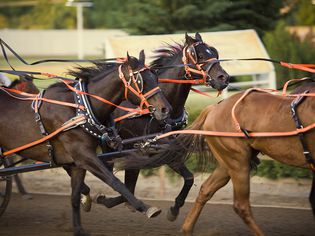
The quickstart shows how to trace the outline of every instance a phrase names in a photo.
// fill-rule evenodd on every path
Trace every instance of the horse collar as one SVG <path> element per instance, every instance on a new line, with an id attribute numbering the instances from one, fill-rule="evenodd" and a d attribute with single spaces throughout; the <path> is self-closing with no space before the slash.
<path id="1" fill-rule="evenodd" d="M 94 114 L 89 100 L 86 94 L 84 94 L 88 92 L 87 85 L 86 83 L 81 80 L 80 80 L 75 84 L 74 88 L 77 90 L 81 91 L 82 93 L 78 92 L 74 93 L 75 101 L 77 104 L 85 107 L 85 110 L 84 110 L 77 108 L 76 112 L 78 116 L 79 115 L 84 115 L 86 119 L 85 123 L 80 125 L 83 129 L 86 132 L 96 138 L 100 139 L 101 143 L 102 143 L 106 142 L 107 144 L 113 140 L 117 140 L 118 136 L 116 130 L 114 126 L 114 122 L 112 118 L 111 117 L 108 123 L 110 127 L 106 127 L 105 125 L 101 124 Z"/>
<path id="2" fill-rule="evenodd" d="M 171 131 L 180 130 L 184 128 L 188 125 L 188 113 L 184 106 L 182 114 L 178 118 L 174 119 L 169 119 L 168 121 L 163 128 L 163 130 L 168 130 L 170 129 Z"/>

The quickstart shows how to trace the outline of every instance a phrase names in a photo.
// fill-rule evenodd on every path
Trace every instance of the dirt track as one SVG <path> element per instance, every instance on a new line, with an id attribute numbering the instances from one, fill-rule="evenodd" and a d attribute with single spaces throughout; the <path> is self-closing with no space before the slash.
<path id="1" fill-rule="evenodd" d="M 0 220 L 0 235 L 7 236 L 71 236 L 71 220 L 70 197 L 64 196 L 34 194 L 32 200 L 22 200 L 21 196 L 14 194 L 11 202 L 6 212 Z M 137 236 L 148 235 L 152 236 L 171 235 L 180 235 L 179 231 L 185 215 L 191 206 L 191 203 L 187 203 L 176 222 L 167 222 L 165 215 L 170 203 L 166 201 L 146 201 L 147 203 L 161 207 L 163 211 L 159 217 L 152 219 L 146 219 L 144 215 L 137 213 L 133 213 L 123 206 L 120 206 L 115 209 L 108 209 L 98 205 L 94 205 L 91 213 L 82 213 L 84 226 L 92 235 L 125 236 L 123 235 Z M 260 224 L 267 235 L 281 235 L 292 236 L 300 235 L 309 236 L 314 235 L 315 229 L 315 222 L 310 210 L 285 209 L 256 207 L 253 210 L 257 220 Z M 250 235 L 247 229 L 237 216 L 233 212 L 231 205 L 217 204 L 207 204 L 196 227 L 195 234 L 199 236 L 214 235 Z"/>
<path id="2" fill-rule="evenodd" d="M 0 220 L 0 236 L 72 236 L 69 178 L 62 169 L 55 169 L 23 174 L 23 180 L 27 189 L 33 196 L 33 200 L 23 200 L 20 195 L 14 194 L 7 210 Z M 161 180 L 157 175 L 149 178 L 140 177 L 137 187 L 136 194 L 140 199 L 157 199 L 153 201 L 145 200 L 146 203 L 160 207 L 164 211 L 155 219 L 146 219 L 141 213 L 132 213 L 122 205 L 111 210 L 95 204 L 90 213 L 82 213 L 84 226 L 92 235 L 121 236 L 129 235 L 134 236 L 148 235 L 152 236 L 169 235 L 181 235 L 179 231 L 184 219 L 192 204 L 187 202 L 176 222 L 167 222 L 166 217 L 166 212 L 171 203 L 167 199 L 174 199 L 180 190 L 183 182 L 179 179 L 173 181 L 165 180 L 164 198 L 161 194 Z M 257 207 L 253 209 L 256 219 L 267 235 L 295 235 L 301 235 L 308 236 L 315 235 L 315 222 L 310 210 L 307 198 L 309 193 L 310 185 L 310 180 L 298 180 L 286 179 L 278 181 L 272 181 L 255 177 L 251 180 L 251 203 L 257 205 L 270 205 L 274 207 Z M 216 204 L 207 204 L 201 215 L 195 231 L 195 236 L 218 235 L 226 236 L 241 235 L 250 235 L 246 227 L 235 214 L 230 204 L 233 197 L 231 184 L 228 185 L 216 193 L 211 202 Z M 100 191 L 104 192 L 108 195 L 116 195 L 116 193 L 92 176 L 88 174 L 86 181 L 92 188 L 92 195 Z M 193 201 L 197 195 L 201 184 L 208 176 L 197 174 L 194 185 L 188 197 L 188 201 Z M 273 208 L 279 206 L 301 208 L 301 210 L 293 209 L 285 209 Z M 123 177 L 122 173 L 118 173 L 119 178 Z M 61 195 L 50 195 L 56 193 Z"/>

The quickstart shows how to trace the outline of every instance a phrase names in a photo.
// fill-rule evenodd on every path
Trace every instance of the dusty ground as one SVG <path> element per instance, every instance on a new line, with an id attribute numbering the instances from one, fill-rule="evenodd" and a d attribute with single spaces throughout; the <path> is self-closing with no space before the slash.
<path id="1" fill-rule="evenodd" d="M 23 179 L 28 190 L 33 196 L 33 200 L 23 200 L 20 195 L 14 194 L 7 210 L 0 220 L 0 235 L 11 236 L 39 236 L 43 235 L 48 236 L 58 235 L 63 236 L 71 235 L 71 211 L 69 193 L 69 178 L 59 169 L 24 174 Z M 187 203 L 182 210 L 180 215 L 176 222 L 167 222 L 165 215 L 171 203 L 166 199 L 173 199 L 178 192 L 182 182 L 178 180 L 174 182 L 165 181 L 164 198 L 161 194 L 159 177 L 151 177 L 146 179 L 140 178 L 136 195 L 152 205 L 159 206 L 163 211 L 159 217 L 152 219 L 146 219 L 141 213 L 132 213 L 123 205 L 111 210 L 99 205 L 94 205 L 90 213 L 82 213 L 84 227 L 93 235 L 114 235 L 133 235 L 140 236 L 149 235 L 153 236 L 164 235 L 178 235 L 185 216 L 193 204 Z M 253 178 L 251 202 L 255 205 L 272 205 L 272 207 L 254 207 L 253 211 L 257 220 L 267 235 L 314 235 L 315 229 L 315 222 L 308 205 L 307 198 L 310 186 L 310 181 L 297 181 L 290 179 L 274 182 L 259 178 Z M 230 204 L 232 197 L 231 186 L 229 185 L 217 193 L 213 200 L 214 204 L 207 204 L 196 227 L 195 235 L 199 236 L 212 235 L 249 235 L 248 230 L 241 221 L 234 213 Z M 92 186 L 93 194 L 101 190 L 110 196 L 116 194 L 90 175 L 86 181 Z M 207 175 L 197 175 L 196 184 L 189 195 L 188 200 L 193 200 L 198 192 L 201 182 L 206 179 Z M 290 207 L 279 210 L 278 206 Z M 40 192 L 46 194 L 33 194 Z M 148 198 L 160 200 L 148 200 Z"/>

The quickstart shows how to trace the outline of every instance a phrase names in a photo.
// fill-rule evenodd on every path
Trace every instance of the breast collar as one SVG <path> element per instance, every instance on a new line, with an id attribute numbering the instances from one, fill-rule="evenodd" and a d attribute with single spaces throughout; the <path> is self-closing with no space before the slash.
<path id="1" fill-rule="evenodd" d="M 111 139 L 111 136 L 114 135 L 116 136 L 116 130 L 114 126 L 114 122 L 112 118 L 110 118 L 110 121 L 105 125 L 102 124 L 96 117 L 91 106 L 89 99 L 86 94 L 83 94 L 88 92 L 87 85 L 84 81 L 80 80 L 75 84 L 74 88 L 80 91 L 85 92 L 83 93 L 74 93 L 75 102 L 80 105 L 84 106 L 87 109 L 83 110 L 78 108 L 76 111 L 77 115 L 84 115 L 86 118 L 87 122 L 83 124 L 79 125 L 83 128 L 83 130 L 94 137 L 104 141 Z"/>
<path id="2" fill-rule="evenodd" d="M 165 125 L 164 129 L 166 130 L 170 128 L 172 131 L 179 130 L 185 128 L 188 124 L 188 113 L 184 106 L 181 116 L 175 119 L 169 119 Z"/>

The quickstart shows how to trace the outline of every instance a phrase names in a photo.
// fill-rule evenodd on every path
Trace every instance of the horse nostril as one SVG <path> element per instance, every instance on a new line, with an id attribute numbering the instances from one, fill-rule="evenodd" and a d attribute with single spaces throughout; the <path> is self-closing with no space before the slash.
<path id="1" fill-rule="evenodd" d="M 161 108 L 161 113 L 164 114 L 168 114 L 169 112 L 169 111 L 166 107 L 162 107 L 164 108 Z"/>
<path id="2" fill-rule="evenodd" d="M 227 78 L 223 75 L 219 75 L 221 76 L 218 76 L 218 79 L 222 81 L 225 81 L 226 79 Z"/>
<path id="3" fill-rule="evenodd" d="M 149 107 L 148 105 L 148 110 L 149 108 L 150 113 L 154 113 L 156 110 L 156 108 L 150 105 Z"/>

